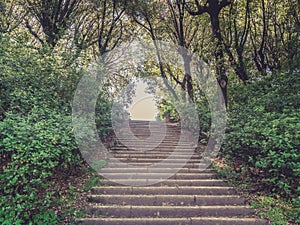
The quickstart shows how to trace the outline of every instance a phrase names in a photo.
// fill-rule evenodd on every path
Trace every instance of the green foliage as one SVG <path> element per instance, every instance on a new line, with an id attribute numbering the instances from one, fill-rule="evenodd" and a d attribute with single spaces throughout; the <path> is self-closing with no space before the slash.
<path id="1" fill-rule="evenodd" d="M 158 113 L 158 119 L 162 120 L 166 120 L 166 122 L 178 122 L 180 120 L 180 116 L 176 109 L 176 107 L 170 102 L 164 99 L 158 104 L 159 115 Z"/>
<path id="2" fill-rule="evenodd" d="M 72 172 L 73 168 L 80 165 L 82 161 L 72 134 L 71 117 L 62 115 L 50 109 L 34 109 L 28 116 L 20 116 L 16 114 L 7 113 L 5 119 L 0 123 L 1 133 L 1 155 L 5 158 L 3 170 L 1 174 L 1 190 L 0 218 L 4 219 L 3 223 L 9 221 L 13 224 L 20 220 L 24 223 L 28 223 L 33 220 L 35 225 L 37 220 L 41 220 L 40 224 L 47 221 L 47 224 L 55 224 L 50 222 L 55 220 L 52 214 L 45 209 L 51 206 L 53 192 L 44 192 L 50 183 L 46 183 L 57 170 Z"/>
<path id="3" fill-rule="evenodd" d="M 1 90 L 0 97 L 0 119 L 4 117 L 5 112 L 9 109 L 15 113 L 26 114 L 31 110 L 33 105 L 42 107 L 43 105 L 47 105 L 53 108 L 59 108 L 67 106 L 69 107 L 78 81 L 82 75 L 81 71 L 75 68 L 65 66 L 64 62 L 59 54 L 46 49 L 42 49 L 38 51 L 25 45 L 27 38 L 25 37 L 19 37 L 20 40 L 15 41 L 5 36 L 0 36 L 0 86 Z"/>
<path id="4" fill-rule="evenodd" d="M 260 187 L 266 189 L 272 193 L 276 193 L 282 196 L 290 197 L 299 194 L 300 168 L 300 155 L 299 151 L 300 143 L 300 124 L 299 120 L 300 110 L 299 89 L 300 91 L 300 79 L 299 74 L 274 74 L 272 76 L 247 86 L 231 88 L 231 94 L 233 100 L 230 106 L 229 113 L 229 124 L 223 151 L 223 155 L 236 164 L 240 164 L 250 175 L 254 182 Z"/>
<path id="5" fill-rule="evenodd" d="M 200 134 L 204 135 L 209 136 L 209 132 L 211 128 L 211 113 L 208 104 L 207 99 L 203 96 L 201 96 L 196 103 L 197 107 L 197 111 L 199 116 L 200 130 Z"/>
<path id="6" fill-rule="evenodd" d="M 95 173 L 97 172 L 93 172 L 93 174 L 85 183 L 84 188 L 83 188 L 85 192 L 87 192 L 91 190 L 92 188 L 93 187 L 99 185 L 101 180 L 103 179 L 97 174 Z"/>
<path id="7" fill-rule="evenodd" d="M 299 202 L 298 201 L 298 205 L 295 198 L 293 201 L 288 202 L 277 199 L 273 197 L 260 196 L 253 201 L 251 203 L 252 206 L 259 209 L 261 211 L 260 215 L 264 217 L 270 218 L 270 225 L 278 225 L 295 224 L 299 224 L 300 220 L 299 216 L 300 212 Z M 299 197 L 298 200 L 299 201 Z"/>
<path id="8" fill-rule="evenodd" d="M 50 191 L 53 184 L 53 176 L 59 172 L 67 176 L 73 174 L 83 161 L 72 130 L 71 104 L 74 91 L 82 73 L 80 69 L 65 66 L 58 52 L 50 52 L 46 49 L 37 50 L 25 46 L 22 37 L 18 40 L 14 40 L 0 35 L 0 166 L 0 224 L 56 224 L 64 219 L 54 211 L 53 207 L 62 204 L 57 198 L 57 193 Z M 111 103 L 102 97 L 97 106 L 99 108 L 96 118 L 104 124 L 99 131 L 100 135 L 106 135 Z"/>
<path id="9" fill-rule="evenodd" d="M 277 195 L 272 195 L 268 192 L 260 192 L 256 190 L 257 184 L 253 182 L 253 177 L 250 177 L 248 172 L 240 165 L 234 165 L 230 162 L 223 159 L 222 161 L 215 160 L 213 167 L 218 173 L 218 177 L 228 180 L 231 185 L 237 187 L 245 196 L 247 193 L 247 197 L 250 201 L 250 205 L 256 209 L 258 214 L 262 217 L 268 219 L 272 225 L 280 225 L 299 224 L 300 202 L 299 196 L 288 199 L 283 198 Z M 235 166 L 235 168 L 231 167 Z"/>
<path id="10" fill-rule="evenodd" d="M 181 121 L 181 125 L 185 128 L 189 128 L 189 129 L 197 132 L 198 133 L 208 135 L 210 128 L 211 124 L 211 116 L 207 101 L 204 97 L 196 103 L 179 103 L 177 102 L 172 104 L 170 101 L 162 100 L 158 106 L 159 111 L 158 118 L 160 120 L 165 120 L 169 122 L 177 122 Z M 185 121 L 182 121 L 182 117 L 184 117 Z M 199 121 L 194 120 L 200 120 Z M 200 127 L 200 132 L 199 130 Z"/>
<path id="11" fill-rule="evenodd" d="M 28 224 L 30 224 L 35 225 L 33 224 L 42 225 L 46 224 L 53 225 L 54 225 L 58 223 L 58 219 L 54 211 L 52 210 L 47 210 L 40 214 L 35 215 L 32 222 Z"/>
<path id="12" fill-rule="evenodd" d="M 111 112 L 112 108 L 112 103 L 103 98 L 98 98 L 97 103 L 96 101 L 95 116 L 95 120 L 97 128 L 98 133 L 100 137 L 106 137 L 112 130 L 112 116 Z"/>

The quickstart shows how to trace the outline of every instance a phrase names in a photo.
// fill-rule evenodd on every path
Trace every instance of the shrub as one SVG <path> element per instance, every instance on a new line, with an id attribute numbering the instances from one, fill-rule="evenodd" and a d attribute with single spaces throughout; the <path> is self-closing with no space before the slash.
<path id="1" fill-rule="evenodd" d="M 16 41 L 0 36 L 0 166 L 0 224 L 56 224 L 60 219 L 52 207 L 60 204 L 54 191 L 50 191 L 54 175 L 60 172 L 66 176 L 71 175 L 82 163 L 82 158 L 77 146 L 73 132 L 71 112 L 72 97 L 78 81 L 82 74 L 80 69 L 65 66 L 63 61 L 59 57 L 58 53 L 32 49 Z M 98 104 L 97 121 L 104 124 L 99 131 L 101 136 L 107 134 L 106 127 L 110 112 L 109 101 L 102 97 Z"/>
<path id="2" fill-rule="evenodd" d="M 26 116 L 21 116 L 14 114 L 8 113 L 5 119 L 0 123 L 1 135 L 1 155 L 6 160 L 2 162 L 2 170 L 0 174 L 1 180 L 0 222 L 3 224 L 27 224 L 33 221 L 40 221 L 47 219 L 47 224 L 54 224 L 56 220 L 52 211 L 48 210 L 51 205 L 53 192 L 45 192 L 46 188 L 52 184 L 47 182 L 56 170 L 69 171 L 65 173 L 70 175 L 73 170 L 82 163 L 72 131 L 71 122 L 71 116 L 62 115 L 51 109 L 39 108 L 34 110 Z"/>
<path id="3" fill-rule="evenodd" d="M 208 133 L 210 129 L 211 123 L 211 113 L 209 109 L 207 101 L 204 96 L 197 102 L 193 103 L 177 102 L 172 104 L 166 100 L 162 100 L 158 106 L 159 112 L 158 119 L 161 120 L 167 119 L 168 122 L 179 122 L 180 120 L 182 126 L 198 133 L 201 135 L 209 135 Z M 179 115 L 184 116 L 185 121 L 181 121 L 182 120 Z M 195 121 L 196 118 L 199 121 Z"/>
<path id="4" fill-rule="evenodd" d="M 300 168 L 300 123 L 299 118 L 300 110 L 299 108 L 300 104 L 299 100 L 300 80 L 299 74 L 273 74 L 271 77 L 267 77 L 260 81 L 243 87 L 235 87 L 231 89 L 231 93 L 232 99 L 229 110 L 229 120 L 228 129 L 225 142 L 223 148 L 223 155 L 233 162 L 246 170 L 251 176 L 254 182 L 259 184 L 263 188 L 286 197 L 291 197 L 299 194 Z"/>

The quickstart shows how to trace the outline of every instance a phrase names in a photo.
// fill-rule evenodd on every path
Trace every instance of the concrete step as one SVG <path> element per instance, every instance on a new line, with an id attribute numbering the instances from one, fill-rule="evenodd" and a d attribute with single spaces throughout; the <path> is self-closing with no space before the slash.
<path id="1" fill-rule="evenodd" d="M 104 185 L 111 186 L 115 185 L 116 186 L 130 182 L 131 185 L 132 186 L 140 186 L 141 184 L 148 183 L 152 185 L 153 186 L 196 186 L 227 186 L 225 182 L 221 180 L 215 179 L 202 179 L 184 180 L 180 179 L 182 180 L 177 179 L 177 180 L 173 179 L 163 180 L 160 183 L 159 179 L 150 179 L 147 178 L 143 179 L 133 179 L 129 182 L 129 179 L 121 179 L 107 180 L 103 180 L 101 183 Z"/>
<path id="2" fill-rule="evenodd" d="M 159 162 L 163 159 L 149 158 L 138 158 L 140 157 L 132 158 L 123 158 L 120 157 L 116 158 L 110 158 L 108 161 L 109 163 L 118 162 L 118 160 L 123 162 L 146 163 L 154 163 Z M 172 159 L 168 159 L 168 163 L 181 163 L 186 162 L 186 159 L 182 158 L 173 158 L 172 156 Z M 188 163 L 200 163 L 201 161 L 200 159 L 190 158 L 192 159 L 188 159 Z"/>
<path id="3" fill-rule="evenodd" d="M 180 168 L 105 168 L 101 169 L 101 172 L 104 173 L 122 173 L 125 171 L 128 173 L 150 173 L 148 172 L 155 173 L 170 173 L 176 171 L 178 171 L 178 173 L 185 173 L 192 174 L 196 173 L 197 174 L 206 173 L 210 173 L 214 175 L 214 176 L 218 174 L 213 170 L 212 169 L 200 170 L 196 168 L 182 168 L 178 167 Z"/>
<path id="4" fill-rule="evenodd" d="M 166 150 L 170 152 L 172 152 L 176 149 L 179 151 L 177 152 L 184 151 L 191 151 L 195 149 L 193 146 L 191 146 L 185 145 L 187 146 L 179 145 L 173 145 L 175 146 L 167 145 L 166 146 L 162 145 L 158 146 L 154 145 L 134 145 L 136 144 L 129 145 L 129 144 L 125 146 L 118 145 L 120 146 L 115 146 L 110 149 L 112 151 L 121 150 L 125 150 L 138 151 L 135 149 L 137 149 L 141 152 L 148 152 L 156 150 L 157 151 L 162 151 Z M 150 149 L 152 150 L 149 150 Z"/>
<path id="5" fill-rule="evenodd" d="M 245 199 L 237 195 L 237 192 L 224 181 L 216 178 L 215 170 L 208 169 L 198 169 L 208 167 L 203 162 L 199 153 L 194 151 L 195 147 L 189 140 L 189 133 L 172 124 L 167 125 L 157 122 L 149 128 L 149 121 L 130 121 L 130 126 L 119 130 L 125 135 L 116 140 L 116 144 L 111 150 L 112 158 L 107 160 L 106 167 L 102 169 L 100 174 L 108 175 L 109 179 L 102 180 L 102 186 L 92 188 L 87 198 L 89 205 L 86 210 L 89 218 L 76 219 L 76 224 L 91 225 L 97 224 L 106 225 L 231 225 L 259 225 L 268 224 L 267 220 L 255 219 L 254 210 L 247 205 Z M 160 135 L 165 138 L 161 141 L 153 141 L 147 145 L 149 135 Z M 184 139 L 184 143 L 178 143 L 179 136 Z M 125 134 L 128 132 L 134 133 L 135 137 Z M 122 184 L 129 184 L 132 186 L 126 186 Z M 166 128 L 166 132 L 161 132 Z"/>
<path id="6" fill-rule="evenodd" d="M 205 164 L 199 163 L 192 163 L 188 162 L 182 167 L 181 166 L 181 164 L 177 163 L 169 163 L 160 161 L 155 163 L 160 163 L 154 168 L 161 168 L 159 169 L 170 168 L 190 168 L 195 169 L 199 168 L 200 166 L 206 166 Z M 146 168 L 154 165 L 155 162 L 152 163 L 134 162 L 128 162 L 127 168 L 128 167 Z M 109 165 L 106 167 L 115 168 L 124 168 L 126 165 L 116 162 L 114 163 L 110 163 L 106 164 Z M 202 168 L 204 167 L 201 167 Z"/>
<path id="7" fill-rule="evenodd" d="M 188 143 L 191 139 L 191 135 L 186 133 L 182 133 L 179 131 L 175 131 L 169 132 L 171 131 L 163 132 L 159 132 L 155 131 L 151 132 L 145 132 L 141 130 L 130 130 L 126 131 L 122 130 L 121 132 L 117 133 L 117 135 L 115 138 L 116 141 L 120 140 L 131 141 L 140 139 L 143 140 L 151 140 L 155 142 L 165 141 L 166 142 L 170 142 L 172 141 L 179 142 L 179 140 L 184 143 Z"/>
<path id="8" fill-rule="evenodd" d="M 88 201 L 92 203 L 98 203 L 108 205 L 131 205 L 142 206 L 140 205 L 149 206 L 212 206 L 241 205 L 245 205 L 245 199 L 244 199 L 237 195 L 119 195 L 114 194 L 114 195 L 88 195 Z"/>
<path id="9" fill-rule="evenodd" d="M 175 135 L 173 136 L 187 135 L 188 133 L 188 131 L 184 131 L 178 128 L 172 128 L 168 127 L 166 128 L 156 126 L 158 127 L 133 127 L 127 128 L 129 127 L 124 128 L 120 128 L 118 131 L 118 137 L 124 137 L 129 136 L 127 137 L 132 137 L 132 135 L 139 136 L 146 135 L 144 136 L 157 135 L 162 135 L 163 137 L 167 135 Z"/>
<path id="10" fill-rule="evenodd" d="M 142 179 L 146 177 L 151 179 L 152 178 L 156 179 L 159 177 L 166 177 L 170 175 L 174 170 L 169 173 L 162 172 L 158 173 L 154 173 L 150 171 L 151 172 L 145 173 L 129 173 L 129 172 L 125 170 L 125 171 L 118 173 L 112 172 L 114 173 L 107 173 L 105 174 L 109 174 L 109 178 L 112 179 Z M 172 176 L 168 179 L 183 180 L 187 180 L 192 179 L 196 180 L 205 179 L 212 179 L 215 175 L 215 173 L 177 173 Z"/>
<path id="11" fill-rule="evenodd" d="M 139 137 L 143 137 L 147 138 L 151 136 L 154 137 L 152 136 L 168 137 L 180 137 L 180 135 L 188 135 L 179 131 L 181 130 L 166 130 L 166 132 L 163 131 L 165 130 L 158 128 L 156 128 L 150 131 L 151 130 L 146 131 L 143 129 L 139 129 L 133 128 L 131 129 L 122 129 L 118 132 L 117 137 L 118 138 L 127 138 L 129 139 L 134 137 L 132 136 Z"/>
<path id="12" fill-rule="evenodd" d="M 253 218 L 239 218 L 217 217 L 201 217 L 179 218 L 143 218 L 87 218 L 77 219 L 77 224 L 86 225 L 268 225 L 267 221 L 261 219 Z"/>
<path id="13" fill-rule="evenodd" d="M 152 150 L 146 151 L 141 151 L 126 149 L 120 149 L 122 150 L 117 150 L 111 151 L 109 152 L 117 156 L 120 156 L 120 158 L 123 154 L 125 157 L 130 155 L 131 156 L 135 157 L 135 156 L 139 157 L 138 156 L 142 157 L 149 156 L 151 159 L 154 155 L 155 157 L 157 156 L 159 157 L 168 156 L 173 153 L 174 153 L 173 156 L 181 158 L 183 156 L 187 155 L 188 152 L 184 151 L 176 151 L 176 155 L 174 152 L 174 149 L 167 151 Z M 200 152 L 190 151 L 189 152 L 193 153 L 193 157 L 201 158 L 199 157 L 201 157 L 199 153 Z"/>
<path id="14" fill-rule="evenodd" d="M 127 194 L 136 195 L 156 195 L 160 194 L 167 195 L 165 194 L 176 195 L 235 195 L 236 191 L 232 187 L 226 186 L 201 186 L 203 187 L 195 186 L 175 186 L 177 187 L 163 186 L 138 187 L 118 186 L 102 186 L 100 187 L 95 187 L 91 189 L 91 194 L 96 195 L 102 194 L 105 195 L 114 195 L 112 194 L 121 195 Z"/>
<path id="15" fill-rule="evenodd" d="M 239 217 L 244 216 L 248 216 L 254 213 L 253 209 L 247 206 L 138 206 L 134 205 L 130 206 L 114 205 L 92 205 L 87 208 L 87 213 L 94 216 L 107 216 L 117 218 L 131 218 L 135 217 L 137 218 L 141 217 L 160 218 L 169 217 L 167 218 L 178 217 L 185 218 L 192 217 L 196 215 L 207 217 L 213 216 L 214 217 L 221 216 Z"/>
<path id="16" fill-rule="evenodd" d="M 114 157 L 119 158 L 135 158 L 152 159 L 158 159 L 170 157 L 171 153 L 155 153 L 150 152 L 140 153 L 132 153 L 134 152 L 127 153 L 123 151 L 119 151 L 117 152 L 113 152 Z M 172 158 L 182 159 L 185 155 L 186 157 L 186 153 L 182 152 L 181 154 L 176 153 L 176 155 L 172 155 Z M 191 157 L 191 159 L 200 159 L 200 158 L 199 154 L 193 154 Z"/>
<path id="17" fill-rule="evenodd" d="M 123 143 L 123 142 L 130 143 L 135 143 L 133 142 L 142 143 L 148 143 L 159 144 L 163 143 L 174 144 L 178 143 L 185 144 L 189 144 L 191 143 L 191 139 L 187 139 L 186 137 L 182 137 L 180 141 L 180 136 L 175 134 L 150 134 L 153 136 L 147 135 L 142 134 L 144 135 L 138 134 L 140 135 L 132 134 L 134 135 L 129 137 L 125 136 L 128 134 L 124 134 L 123 136 L 118 137 L 114 140 L 116 144 Z"/>
<path id="18" fill-rule="evenodd" d="M 167 147 L 161 146 L 157 147 L 149 146 L 145 147 L 133 146 L 125 146 L 121 147 L 113 147 L 108 150 L 112 153 L 116 152 L 118 153 L 122 151 L 125 153 L 127 152 L 144 153 L 158 152 L 158 151 L 163 154 L 172 154 L 172 153 L 186 154 L 197 153 L 194 147 L 187 148 L 177 147 L 171 147 L 165 146 Z M 175 149 L 177 151 L 174 153 Z"/>

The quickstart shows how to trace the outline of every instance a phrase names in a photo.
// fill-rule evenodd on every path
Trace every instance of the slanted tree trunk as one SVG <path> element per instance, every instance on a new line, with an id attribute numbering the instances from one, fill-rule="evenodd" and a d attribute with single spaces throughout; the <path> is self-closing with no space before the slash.
<path id="1" fill-rule="evenodd" d="M 170 32 L 172 36 L 173 43 L 180 46 L 178 52 L 183 60 L 184 66 L 184 74 L 182 82 L 177 82 L 180 84 L 182 91 L 182 101 L 188 101 L 193 102 L 194 100 L 193 80 L 191 74 L 191 62 L 192 58 L 191 54 L 189 50 L 192 52 L 191 48 L 191 44 L 196 37 L 199 30 L 198 26 L 192 28 L 187 28 L 187 24 L 193 21 L 189 18 L 188 18 L 186 9 L 187 1 L 185 0 L 177 0 L 173 1 L 169 0 L 167 2 L 168 9 L 170 13 L 170 23 L 172 26 L 171 28 L 173 32 Z"/>

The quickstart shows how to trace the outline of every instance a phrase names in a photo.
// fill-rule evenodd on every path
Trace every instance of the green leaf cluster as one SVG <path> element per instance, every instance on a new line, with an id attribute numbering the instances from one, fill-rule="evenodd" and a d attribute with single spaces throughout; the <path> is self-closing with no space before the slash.
<path id="1" fill-rule="evenodd" d="M 291 74 L 277 73 L 265 78 L 260 81 L 244 86 L 235 87 L 231 88 L 230 93 L 232 99 L 229 111 L 229 123 L 223 150 L 223 155 L 243 170 L 252 180 L 253 184 L 271 193 L 278 194 L 284 197 L 291 197 L 299 195 L 300 167 L 300 123 L 299 119 L 300 111 L 300 76 L 296 73 Z"/>
<path id="2" fill-rule="evenodd" d="M 4 36 L 0 36 L 0 159 L 0 224 L 56 224 L 62 219 L 53 208 L 59 205 L 58 194 L 51 190 L 55 174 L 60 173 L 66 176 L 74 174 L 76 170 L 84 162 L 77 145 L 73 131 L 71 111 L 72 99 L 77 84 L 82 75 L 82 70 L 71 66 L 66 66 L 64 61 L 59 52 L 48 51 L 47 49 L 36 49 L 25 45 L 26 37 L 22 37 L 18 40 Z M 97 105 L 98 112 L 96 116 L 97 120 L 104 124 L 99 131 L 100 135 L 107 134 L 108 126 L 110 117 L 111 103 L 104 98 L 99 98 Z"/>

